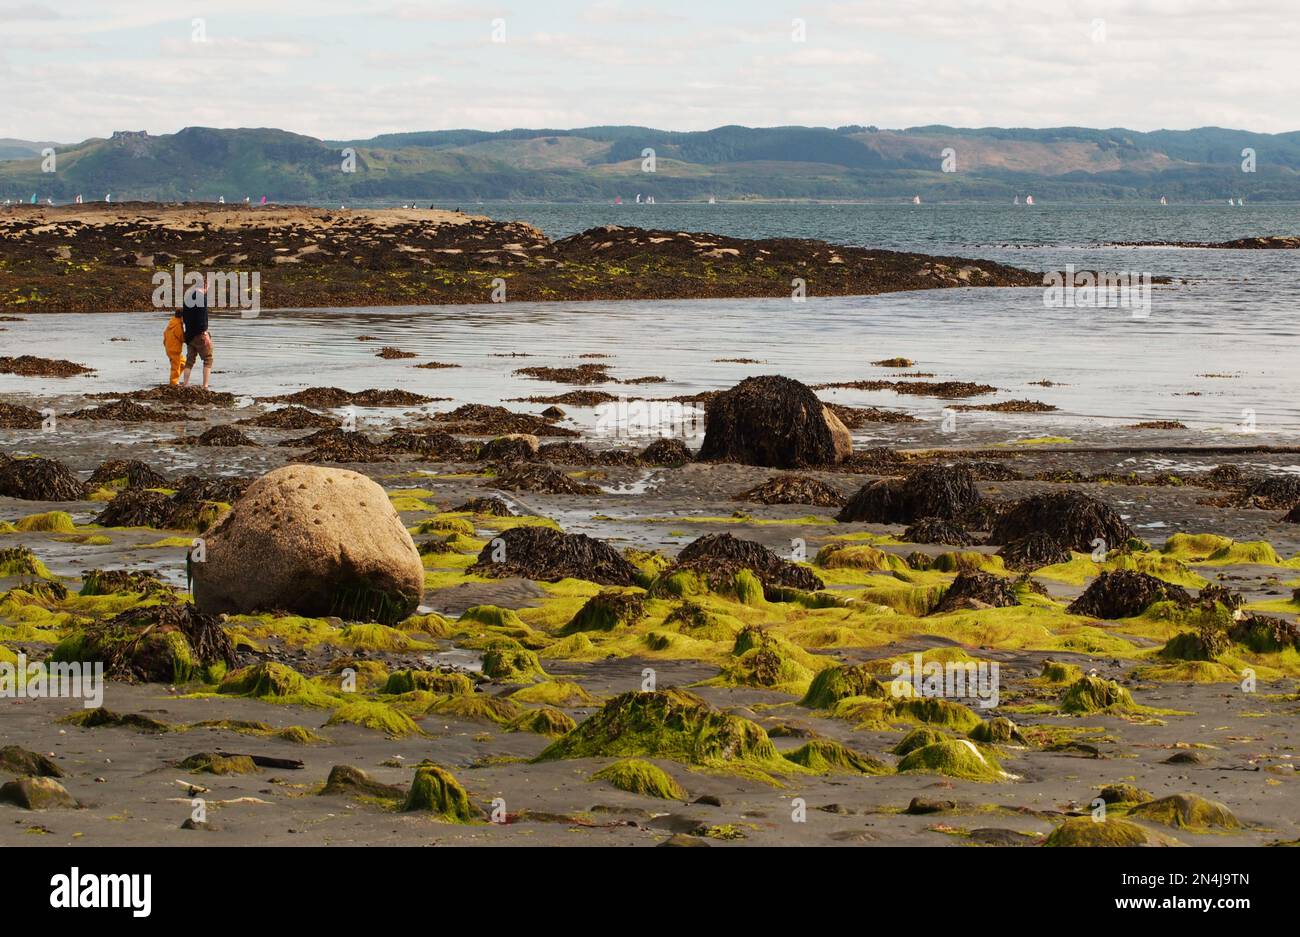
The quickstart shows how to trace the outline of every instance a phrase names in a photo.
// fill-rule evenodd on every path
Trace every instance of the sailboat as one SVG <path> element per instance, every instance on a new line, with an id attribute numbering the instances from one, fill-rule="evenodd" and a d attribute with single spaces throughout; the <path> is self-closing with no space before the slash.
<path id="1" fill-rule="evenodd" d="M 636 204 L 641 204 L 642 202 L 641 194 L 637 192 L 636 199 Z"/>
<path id="2" fill-rule="evenodd" d="M 1013 205 L 1018 205 L 1020 204 L 1020 200 L 1018 195 L 1016 195 L 1013 200 Z"/>
<path id="3" fill-rule="evenodd" d="M 622 201 L 621 196 L 616 196 L 614 203 L 616 205 L 621 205 Z"/>
<path id="4" fill-rule="evenodd" d="M 921 200 L 918 194 L 913 196 L 912 202 L 915 206 L 921 204 Z"/>
<path id="5" fill-rule="evenodd" d="M 1237 204 L 1240 207 L 1244 207 L 1244 198 L 1240 197 L 1238 197 Z"/>
<path id="6" fill-rule="evenodd" d="M 708 204 L 712 205 L 716 204 L 716 199 L 714 196 L 710 195 L 708 199 Z"/>
<path id="7" fill-rule="evenodd" d="M 1030 206 L 1034 205 L 1034 201 L 1032 195 L 1028 195 L 1025 200 L 1025 204 Z"/>
<path id="8" fill-rule="evenodd" d="M 1166 205 L 1168 204 L 1167 199 L 1165 196 L 1161 196 L 1159 204 L 1162 205 Z"/>

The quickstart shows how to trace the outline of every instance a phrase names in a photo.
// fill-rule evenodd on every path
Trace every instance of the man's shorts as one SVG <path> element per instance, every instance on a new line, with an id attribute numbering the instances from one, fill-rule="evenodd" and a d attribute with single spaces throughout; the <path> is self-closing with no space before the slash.
<path id="1" fill-rule="evenodd" d="M 211 366 L 213 358 L 213 347 L 209 332 L 204 332 L 188 343 L 187 348 L 186 367 L 191 368 L 201 356 L 206 366 Z"/>

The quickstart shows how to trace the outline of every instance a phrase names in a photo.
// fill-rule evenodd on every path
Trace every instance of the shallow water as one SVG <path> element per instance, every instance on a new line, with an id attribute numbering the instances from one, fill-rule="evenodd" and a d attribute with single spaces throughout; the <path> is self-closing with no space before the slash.
<path id="1" fill-rule="evenodd" d="M 1149 316 L 1136 319 L 1129 309 L 1046 308 L 1039 288 L 938 290 L 867 297 L 818 298 L 813 277 L 806 303 L 787 299 L 561 303 L 263 311 L 256 319 L 214 314 L 218 389 L 261 395 L 317 385 L 398 387 L 453 400 L 433 408 L 565 392 L 569 387 L 513 376 L 514 368 L 575 363 L 577 354 L 607 353 L 615 377 L 666 376 L 667 383 L 602 389 L 636 398 L 673 396 L 725 387 L 750 374 L 778 372 L 810 383 L 892 377 L 869 362 L 902 354 L 939 378 L 995 384 L 1001 392 L 968 403 L 1028 397 L 1056 405 L 1061 412 L 1044 415 L 962 414 L 960 419 L 1020 431 L 1067 431 L 1074 426 L 1177 419 L 1216 438 L 1240 442 L 1251 425 L 1263 434 L 1300 434 L 1300 300 L 1297 293 L 1300 252 L 1100 247 L 1104 242 L 1149 239 L 1211 239 L 1300 231 L 1296 206 L 1081 207 L 1022 210 L 971 206 L 491 206 L 490 214 L 533 221 L 553 236 L 611 221 L 759 236 L 801 236 L 989 258 L 1034 269 L 1103 269 L 1175 277 L 1174 284 L 1154 286 Z M 46 394 L 143 387 L 163 379 L 160 316 L 150 315 L 40 315 L 0 331 L 0 352 L 70 358 L 99 369 L 90 377 L 48 381 L 0 374 L 0 393 Z M 945 401 L 880 392 L 828 391 L 824 395 L 846 404 L 901 408 L 927 421 L 941 421 Z M 418 359 L 386 362 L 373 356 L 383 343 L 418 353 Z M 411 366 L 426 359 L 461 364 L 458 369 L 420 370 Z M 759 359 L 759 366 L 716 362 L 737 357 Z M 590 425 L 593 411 L 565 408 Z M 1030 386 L 1045 378 L 1064 386 Z"/>

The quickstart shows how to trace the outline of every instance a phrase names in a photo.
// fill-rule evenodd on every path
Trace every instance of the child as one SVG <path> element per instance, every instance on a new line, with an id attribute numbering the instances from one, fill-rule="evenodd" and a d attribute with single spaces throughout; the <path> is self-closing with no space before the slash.
<path id="1" fill-rule="evenodd" d="M 178 385 L 185 361 L 185 353 L 184 326 L 181 310 L 177 309 L 170 318 L 164 332 L 164 347 L 170 362 L 170 375 L 169 384 Z"/>

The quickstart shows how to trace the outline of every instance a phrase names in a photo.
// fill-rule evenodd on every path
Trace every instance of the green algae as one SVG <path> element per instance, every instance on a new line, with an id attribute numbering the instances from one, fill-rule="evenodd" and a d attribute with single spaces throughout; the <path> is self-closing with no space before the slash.
<path id="1" fill-rule="evenodd" d="M 797 749 L 784 755 L 786 759 L 817 774 L 845 773 L 871 775 L 892 774 L 892 769 L 881 761 L 855 752 L 837 741 L 829 739 L 814 739 Z"/>
<path id="2" fill-rule="evenodd" d="M 1128 816 L 1194 832 L 1207 832 L 1211 830 L 1238 830 L 1243 825 L 1225 805 L 1193 794 L 1177 794 L 1139 804 L 1129 809 Z"/>
<path id="3" fill-rule="evenodd" d="M 848 569 L 880 572 L 905 571 L 909 569 L 908 565 L 901 557 L 869 545 L 852 545 L 841 542 L 832 542 L 822 547 L 816 555 L 814 564 L 825 569 Z"/>
<path id="4" fill-rule="evenodd" d="M 923 725 L 913 729 L 906 734 L 903 739 L 890 749 L 891 753 L 901 757 L 905 756 L 918 749 L 936 743 L 949 740 L 948 736 L 943 732 L 930 726 Z"/>
<path id="5" fill-rule="evenodd" d="M 414 812 L 429 813 L 442 822 L 465 824 L 479 820 L 479 812 L 471 805 L 467 792 L 450 771 L 429 762 L 418 766 L 410 788 L 401 808 L 402 812 Z"/>
<path id="6" fill-rule="evenodd" d="M 34 576 L 48 580 L 54 578 L 44 563 L 33 554 L 31 550 L 23 546 L 0 549 L 0 576 Z"/>
<path id="7" fill-rule="evenodd" d="M 15 526 L 17 531 L 28 532 L 77 533 L 77 528 L 70 515 L 62 511 L 51 511 L 26 516 L 18 520 Z"/>
<path id="8" fill-rule="evenodd" d="M 565 713 L 557 709 L 546 706 L 527 710 L 505 724 L 505 730 L 509 732 L 529 732 L 554 738 L 562 736 L 576 728 L 576 722 Z"/>
<path id="9" fill-rule="evenodd" d="M 218 694 L 245 696 L 267 702 L 318 707 L 330 707 L 338 704 L 338 697 L 324 691 L 289 666 L 273 661 L 264 661 L 237 670 L 227 675 L 218 688 Z"/>
<path id="10" fill-rule="evenodd" d="M 1025 745 L 1026 741 L 1016 724 L 1006 717 L 999 716 L 980 723 L 968 733 L 968 737 L 974 741 L 986 744 L 1007 744 L 1014 743 L 1020 745 Z"/>
<path id="11" fill-rule="evenodd" d="M 478 693 L 467 696 L 445 696 L 432 701 L 425 709 L 426 714 L 450 716 L 463 719 L 486 721 L 505 726 L 524 713 L 523 709 L 509 698 L 488 696 Z"/>
<path id="12" fill-rule="evenodd" d="M 236 775 L 260 773 L 260 769 L 255 764 L 250 756 L 224 754 L 211 752 L 193 754 L 180 762 L 177 766 L 192 773 L 206 773 L 216 775 Z"/>
<path id="13" fill-rule="evenodd" d="M 591 781 L 604 781 L 623 791 L 659 799 L 685 801 L 688 795 L 679 783 L 665 771 L 657 766 L 641 759 L 631 758 L 614 762 L 591 775 Z"/>
<path id="14" fill-rule="evenodd" d="M 1043 845 L 1053 847 L 1126 847 L 1175 845 L 1173 841 L 1124 819 L 1109 817 L 1101 821 L 1088 817 L 1077 817 L 1065 820 L 1046 839 Z"/>
<path id="15" fill-rule="evenodd" d="M 391 737 L 397 738 L 424 734 L 417 724 L 406 714 L 383 703 L 365 700 L 356 700 L 344 704 L 335 710 L 326 722 L 327 726 L 351 724 L 382 732 Z"/>
<path id="16" fill-rule="evenodd" d="M 444 673 L 435 671 L 413 670 L 408 669 L 395 672 L 389 675 L 382 691 L 383 693 L 396 695 L 418 690 L 426 691 L 441 695 L 460 696 L 468 696 L 474 692 L 474 684 L 468 675 L 461 673 Z"/>
<path id="17" fill-rule="evenodd" d="M 990 782 L 1006 780 L 1010 777 L 990 753 L 983 752 L 972 742 L 965 740 L 945 740 L 920 747 L 910 752 L 899 761 L 897 768 L 898 773 L 922 773 L 939 774 L 973 781 Z"/>
<path id="18" fill-rule="evenodd" d="M 1080 714 L 1107 712 L 1134 712 L 1139 710 L 1129 691 L 1113 680 L 1109 681 L 1094 675 L 1085 675 L 1069 686 L 1061 698 L 1060 707 L 1064 712 Z"/>
<path id="19" fill-rule="evenodd" d="M 1059 685 L 1075 683 L 1083 676 L 1082 670 L 1078 665 L 1054 661 L 1046 658 L 1043 663 L 1041 673 L 1035 682 L 1050 685 Z"/>
<path id="20" fill-rule="evenodd" d="M 483 673 L 497 681 L 507 683 L 529 683 L 549 677 L 542 668 L 536 653 L 513 642 L 501 640 L 486 649 L 483 654 L 482 663 Z"/>
<path id="21" fill-rule="evenodd" d="M 509 695 L 509 699 L 518 702 L 570 707 L 592 705 L 597 700 L 579 684 L 561 679 L 549 679 L 512 691 Z"/>
<path id="22" fill-rule="evenodd" d="M 799 705 L 814 709 L 829 709 L 840 701 L 848 698 L 869 697 L 884 698 L 889 692 L 875 677 L 869 668 L 863 665 L 845 665 L 826 668 L 814 677 L 804 697 L 799 701 Z"/>

